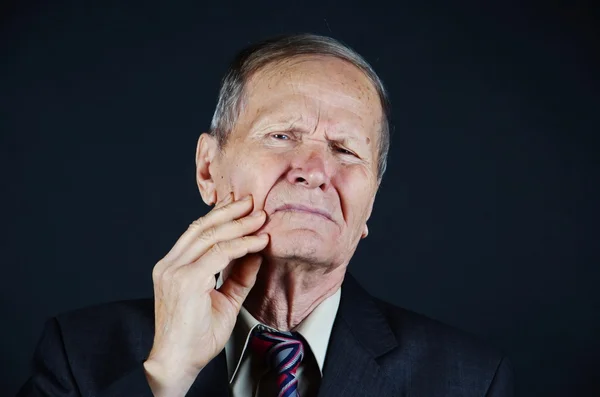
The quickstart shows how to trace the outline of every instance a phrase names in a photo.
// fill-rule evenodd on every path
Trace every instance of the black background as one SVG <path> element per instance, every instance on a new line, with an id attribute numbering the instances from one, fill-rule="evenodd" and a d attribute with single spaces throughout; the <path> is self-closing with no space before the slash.
<path id="1" fill-rule="evenodd" d="M 279 33 L 310 32 L 330 35 L 352 46 L 370 61 L 390 90 L 395 125 L 388 167 L 370 225 L 370 236 L 361 243 L 350 269 L 372 294 L 474 333 L 509 354 L 516 369 L 518 396 L 600 396 L 599 193 L 599 85 L 596 17 L 588 4 L 569 2 L 553 6 L 505 2 L 330 2 L 279 1 L 271 4 L 248 2 L 202 2 L 23 1 L 4 3 L 1 16 L 0 111 L 2 188 L 1 389 L 12 396 L 27 377 L 29 361 L 45 318 L 63 311 L 101 302 L 152 295 L 151 269 L 193 220 L 208 211 L 199 197 L 193 173 L 197 136 L 208 128 L 214 110 L 219 81 L 235 52 L 250 43 Z"/>

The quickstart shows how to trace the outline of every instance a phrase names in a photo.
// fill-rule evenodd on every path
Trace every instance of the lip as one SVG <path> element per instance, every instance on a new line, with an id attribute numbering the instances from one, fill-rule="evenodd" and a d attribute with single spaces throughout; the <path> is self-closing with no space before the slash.
<path id="1" fill-rule="evenodd" d="M 281 211 L 291 211 L 304 212 L 320 216 L 325 218 L 330 221 L 334 222 L 330 214 L 326 211 L 322 209 L 311 207 L 305 205 L 297 204 L 286 204 L 277 208 L 274 213 Z"/>

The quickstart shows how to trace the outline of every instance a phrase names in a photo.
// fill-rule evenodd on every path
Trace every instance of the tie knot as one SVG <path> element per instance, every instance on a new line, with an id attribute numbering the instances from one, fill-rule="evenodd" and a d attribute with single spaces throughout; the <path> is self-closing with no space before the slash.
<path id="1" fill-rule="evenodd" d="M 302 340 L 300 336 L 297 332 L 280 332 L 268 330 L 259 325 L 255 329 L 252 333 L 250 340 L 250 347 L 253 353 L 264 359 L 268 368 L 274 371 L 278 374 L 295 374 L 296 371 L 304 355 L 304 348 Z"/>

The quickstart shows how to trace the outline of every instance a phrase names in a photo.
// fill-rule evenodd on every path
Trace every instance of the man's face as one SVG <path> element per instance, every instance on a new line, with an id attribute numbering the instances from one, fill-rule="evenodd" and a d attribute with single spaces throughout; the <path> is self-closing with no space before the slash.
<path id="1" fill-rule="evenodd" d="M 273 257 L 304 260 L 315 264 L 336 267 L 349 261 L 362 235 L 366 234 L 366 222 L 370 214 L 378 185 L 377 174 L 378 143 L 382 110 L 377 92 L 364 74 L 352 65 L 332 57 L 304 57 L 262 69 L 247 84 L 245 105 L 223 149 L 209 168 L 219 200 L 232 190 L 236 198 L 252 193 L 256 209 L 264 209 L 267 214 L 267 221 L 261 230 L 270 234 L 270 244 L 263 254 Z"/>

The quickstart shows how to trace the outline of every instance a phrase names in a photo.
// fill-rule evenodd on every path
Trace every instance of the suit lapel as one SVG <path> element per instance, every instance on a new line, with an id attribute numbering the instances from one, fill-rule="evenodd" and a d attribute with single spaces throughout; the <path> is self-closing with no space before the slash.
<path id="1" fill-rule="evenodd" d="M 331 334 L 323 372 L 324 375 L 319 390 L 318 397 L 341 396 L 347 397 L 370 396 L 404 396 L 399 391 L 402 385 L 390 378 L 375 360 L 397 346 L 397 341 L 385 317 L 373 299 L 358 283 L 351 274 L 347 273 L 342 288 L 342 294 L 338 311 Z M 224 350 L 211 361 L 199 374 L 186 397 L 200 397 L 205 396 L 226 397 L 230 395 L 225 352 Z"/>
<path id="2" fill-rule="evenodd" d="M 319 391 L 318 397 L 333 396 L 399 396 L 399 386 L 387 375 L 383 372 L 376 359 L 397 346 L 397 342 L 383 314 L 369 294 L 361 288 L 353 277 L 348 272 L 342 286 L 342 294 L 338 311 L 330 339 L 325 362 L 322 381 Z"/>

